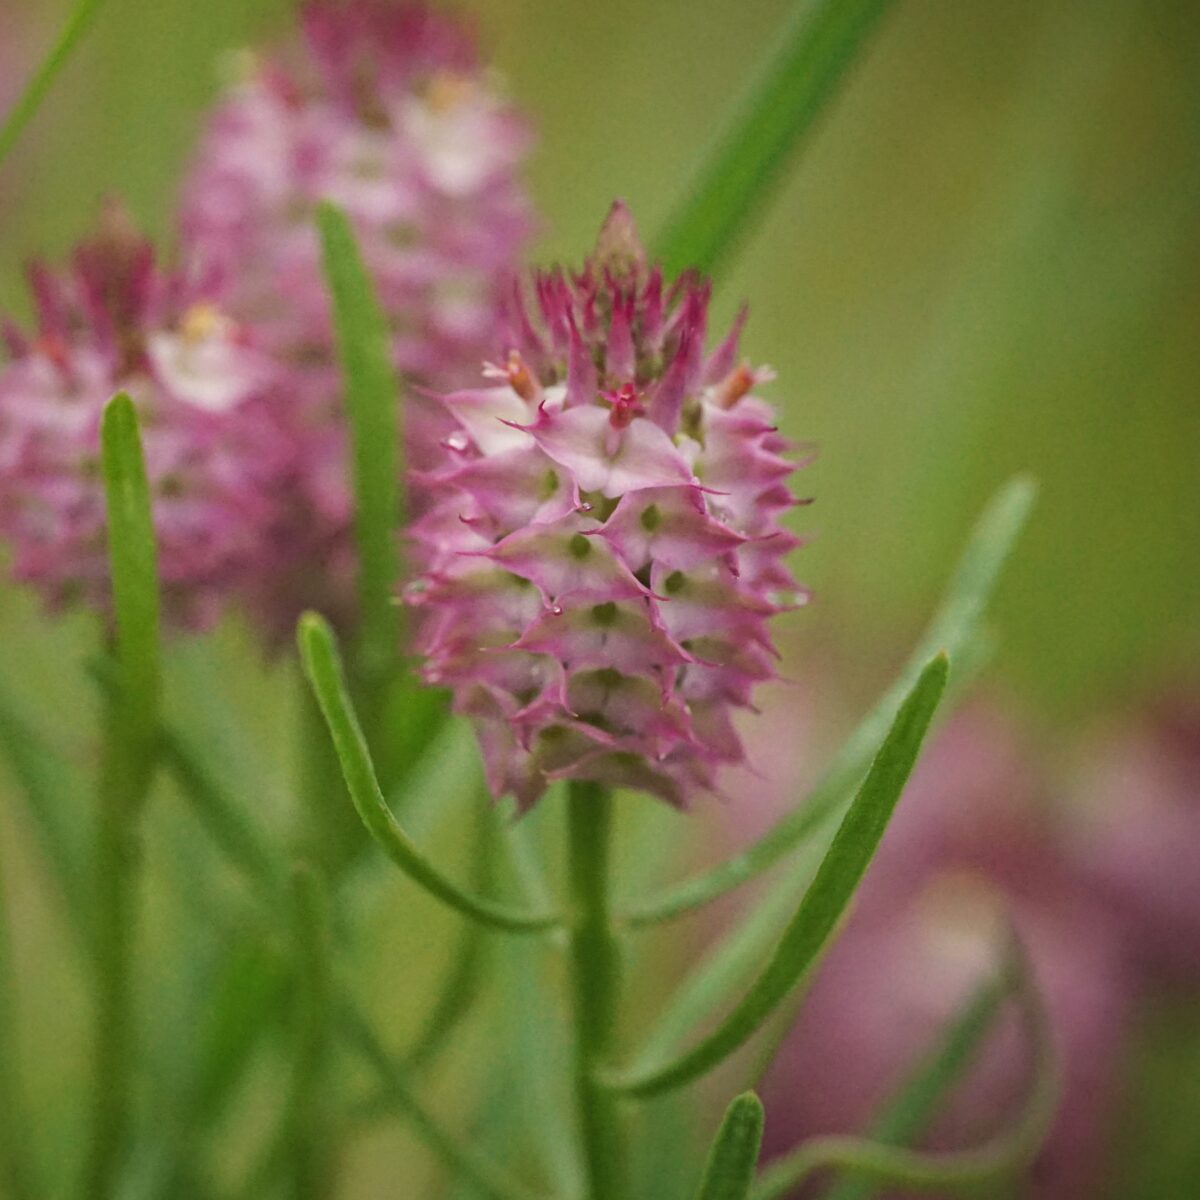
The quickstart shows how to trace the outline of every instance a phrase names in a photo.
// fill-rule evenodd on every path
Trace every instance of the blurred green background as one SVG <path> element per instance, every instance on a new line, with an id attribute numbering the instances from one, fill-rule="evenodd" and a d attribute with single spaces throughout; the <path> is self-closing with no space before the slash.
<path id="1" fill-rule="evenodd" d="M 1198 673 L 1200 649 L 1200 9 L 1193 0 L 902 0 L 718 287 L 718 318 L 751 301 L 746 350 L 780 374 L 770 391 L 788 433 L 821 449 L 800 486 L 818 499 L 803 521 L 817 535 L 798 563 L 816 601 L 788 627 L 797 655 L 839 662 L 845 701 L 865 696 L 901 661 L 982 501 L 1015 470 L 1039 479 L 1043 498 L 996 604 L 997 680 L 1039 718 L 1048 740 Z M 462 4 L 474 14 L 510 88 L 540 131 L 529 179 L 543 222 L 538 256 L 574 261 L 586 250 L 612 197 L 625 196 L 651 237 L 667 217 L 697 162 L 794 6 L 787 0 L 506 0 Z M 288 18 L 287 0 L 112 0 L 0 177 L 0 307 L 26 312 L 19 269 L 32 253 L 61 254 L 88 225 L 102 196 L 119 192 L 154 232 L 167 234 L 180 173 L 205 105 L 215 93 L 221 52 L 267 37 Z M 70 959 L 43 950 L 64 936 L 20 836 L 4 856 L 21 908 L 17 949 L 39 996 L 33 1085 L 47 1143 L 73 1134 L 73 1117 L 57 1103 L 87 1045 L 73 999 L 82 983 Z M 91 701 L 79 667 L 92 642 L 87 621 L 50 626 L 25 596 L 0 598 L 4 667 L 71 748 L 91 737 Z M 286 744 L 291 691 L 281 671 L 260 671 L 239 632 L 225 631 L 223 669 L 239 671 L 239 721 L 269 744 Z M 0 32 L 35 61 L 67 13 L 65 0 L 0 0 Z M 436 957 L 441 918 L 430 911 L 428 929 L 395 928 L 382 955 Z M 207 692 L 210 669 L 193 661 L 174 683 L 193 707 Z M 183 858 L 199 854 L 184 831 L 163 829 Z M 159 981 L 168 997 L 190 986 L 175 976 Z M 161 1012 L 164 1045 L 179 1035 Z"/>
<path id="2" fill-rule="evenodd" d="M 817 442 L 821 457 L 804 482 L 819 501 L 809 514 L 816 539 L 801 561 L 818 603 L 794 628 L 809 645 L 843 645 L 863 687 L 888 668 L 928 604 L 973 514 L 998 481 L 1023 468 L 1041 480 L 1043 501 L 997 609 L 1004 635 L 1000 670 L 1050 717 L 1072 719 L 1175 678 L 1200 656 L 1196 595 L 1200 577 L 1200 238 L 1200 9 L 1190 0 L 903 0 L 717 291 L 722 315 L 750 300 L 748 351 L 780 372 L 771 393 L 792 436 Z M 664 221 L 710 137 L 786 20 L 790 2 L 488 0 L 470 5 L 513 92 L 541 131 L 529 179 L 544 221 L 540 255 L 573 260 L 587 247 L 611 197 L 624 195 L 650 235 Z M 180 172 L 224 50 L 268 34 L 287 17 L 287 0 L 113 0 L 0 182 L 0 302 L 21 309 L 18 267 L 33 250 L 59 252 L 79 234 L 104 194 L 120 191 L 150 228 L 166 232 Z M 42 46 L 67 7 L 58 0 L 6 0 L 31 47 Z"/>

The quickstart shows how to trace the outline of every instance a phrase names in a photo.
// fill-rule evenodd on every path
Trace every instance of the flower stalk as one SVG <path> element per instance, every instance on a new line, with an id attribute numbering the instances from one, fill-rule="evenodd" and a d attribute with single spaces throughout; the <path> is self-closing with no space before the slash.
<path id="1" fill-rule="evenodd" d="M 586 1182 L 585 1200 L 618 1200 L 623 1194 L 622 1165 L 625 1157 L 617 1099 L 600 1083 L 599 1076 L 612 1051 L 617 1022 L 620 975 L 620 949 L 611 923 L 610 864 L 613 800 L 608 788 L 587 781 L 572 781 L 567 797 L 568 883 L 572 908 L 569 955 L 574 1024 L 574 1082 Z"/>

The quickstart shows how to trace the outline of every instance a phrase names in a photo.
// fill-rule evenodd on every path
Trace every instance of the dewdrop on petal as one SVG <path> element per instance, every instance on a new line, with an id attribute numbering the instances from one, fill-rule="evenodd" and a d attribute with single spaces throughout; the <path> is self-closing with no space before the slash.
<path id="1" fill-rule="evenodd" d="M 10 574 L 36 588 L 53 609 L 78 602 L 104 611 L 109 603 L 105 508 L 99 461 L 99 429 L 104 406 L 117 391 L 127 391 L 138 409 L 152 495 L 163 591 L 169 617 L 185 627 L 207 625 L 254 565 L 264 530 L 271 523 L 271 478 L 282 453 L 264 413 L 277 379 L 272 361 L 249 344 L 244 331 L 225 314 L 210 284 L 158 267 L 151 248 L 117 205 L 108 205 L 97 234 L 78 246 L 70 269 L 55 274 L 39 264 L 30 270 L 37 327 L 27 334 L 10 322 L 4 330 L 10 360 L 0 371 L 0 536 L 10 547 Z"/>
<path id="2" fill-rule="evenodd" d="M 755 685 L 776 675 L 768 621 L 802 593 L 783 561 L 800 540 L 780 527 L 780 517 L 796 503 L 787 482 L 795 468 L 770 406 L 752 392 L 769 375 L 736 362 L 742 318 L 715 349 L 705 349 L 709 284 L 688 274 L 667 285 L 659 268 L 648 265 L 629 211 L 618 202 L 602 228 L 595 252 L 578 276 L 553 269 L 511 289 L 503 354 L 485 368 L 485 386 L 448 393 L 442 400 L 470 442 L 417 479 L 431 506 L 413 530 L 423 587 L 405 597 L 419 611 L 418 640 L 427 676 L 453 689 L 456 708 L 474 720 L 494 794 L 512 793 L 527 808 L 557 779 L 589 780 L 646 791 L 678 806 L 715 787 L 718 766 L 744 758 L 730 715 L 749 704 Z"/>

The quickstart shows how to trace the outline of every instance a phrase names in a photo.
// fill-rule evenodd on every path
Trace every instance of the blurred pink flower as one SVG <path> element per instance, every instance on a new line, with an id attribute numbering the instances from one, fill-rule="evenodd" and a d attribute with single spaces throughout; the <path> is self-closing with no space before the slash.
<path id="1" fill-rule="evenodd" d="M 1124 721 L 1090 738 L 1083 748 L 1063 831 L 1076 863 L 1108 906 L 1108 911 L 1126 939 L 1130 951 L 1154 981 L 1195 988 L 1200 985 L 1200 703 L 1194 695 L 1169 698 L 1139 718 Z"/>
<path id="2" fill-rule="evenodd" d="M 272 390 L 280 384 L 273 363 L 223 311 L 209 282 L 159 268 L 149 247 L 116 206 L 109 206 L 97 234 L 77 247 L 71 269 L 56 275 L 39 264 L 30 273 L 38 326 L 29 335 L 10 322 L 4 329 L 11 360 L 0 374 L 0 534 L 12 545 L 12 575 L 35 586 L 53 608 L 77 602 L 104 609 L 109 601 L 103 492 L 99 468 L 99 424 L 104 405 L 119 389 L 129 392 L 139 411 L 153 497 L 164 595 L 170 617 L 188 626 L 206 625 L 253 564 L 271 517 L 271 482 L 282 449 L 267 416 Z"/>
<path id="3" fill-rule="evenodd" d="M 187 252 L 228 278 L 233 313 L 291 370 L 291 385 L 276 416 L 294 448 L 281 527 L 268 543 L 253 601 L 276 634 L 288 637 L 299 609 L 311 605 L 344 622 L 352 609 L 350 515 L 340 383 L 314 217 L 319 201 L 330 200 L 346 210 L 392 327 L 396 364 L 411 382 L 446 388 L 473 378 L 493 345 L 501 280 L 515 267 L 531 232 L 531 210 L 516 174 L 531 145 L 528 127 L 492 85 L 468 31 L 449 16 L 424 5 L 375 0 L 317 1 L 302 8 L 303 44 L 264 62 L 249 59 L 211 118 L 185 191 L 181 230 Z M 430 467 L 453 423 L 440 406 L 412 388 L 405 399 L 409 464 Z"/>
<path id="4" fill-rule="evenodd" d="M 1031 1196 L 1058 1199 L 1093 1196 L 1100 1177 L 1133 976 L 1101 906 L 1076 877 L 1055 843 L 1038 774 L 1015 732 L 991 712 L 976 710 L 953 720 L 924 756 L 860 892 L 854 913 L 817 973 L 812 991 L 765 1084 L 768 1153 L 775 1154 L 814 1134 L 863 1132 L 886 1097 L 910 1072 L 972 992 L 998 969 L 1007 913 L 1023 937 L 1047 1002 L 1064 1067 L 1064 1102 L 1034 1171 Z M 1029 1053 L 1012 1018 L 1000 1021 L 923 1144 L 938 1148 L 970 1147 L 999 1132 L 1012 1120 L 1029 1085 Z M 776 743 L 782 756 L 797 751 Z M 775 778 L 785 774 L 776 760 Z"/>
<path id="5" fill-rule="evenodd" d="M 771 375 L 736 362 L 741 320 L 713 351 L 705 351 L 709 284 L 688 275 L 665 287 L 660 268 L 647 265 L 631 216 L 617 203 L 601 232 L 595 253 L 577 276 L 557 270 L 534 275 L 529 292 L 514 286 L 504 326 L 506 356 L 487 370 L 488 385 L 449 393 L 442 400 L 460 428 L 445 440 L 439 467 L 419 477 L 432 505 L 413 531 L 424 573 L 408 597 L 421 611 L 419 642 L 428 680 L 452 688 L 457 709 L 472 717 L 483 748 L 491 789 L 531 805 L 554 778 L 584 779 L 641 789 L 680 805 L 713 784 L 716 766 L 744 757 L 729 714 L 748 705 L 754 686 L 776 673 L 767 620 L 803 598 L 783 559 L 799 540 L 781 529 L 779 516 L 796 503 L 786 481 L 795 468 L 768 404 L 750 393 Z"/>

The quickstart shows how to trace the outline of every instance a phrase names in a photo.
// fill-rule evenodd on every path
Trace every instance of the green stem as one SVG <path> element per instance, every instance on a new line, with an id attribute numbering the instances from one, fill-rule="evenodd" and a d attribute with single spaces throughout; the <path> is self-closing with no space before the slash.
<path id="1" fill-rule="evenodd" d="M 609 866 L 613 804 L 608 790 L 591 783 L 571 783 L 568 798 L 568 875 L 571 905 L 570 950 L 569 956 L 575 1030 L 574 1073 L 578 1117 L 586 1176 L 585 1200 L 618 1200 L 622 1193 L 621 1180 L 623 1152 L 617 1100 L 598 1080 L 611 1053 L 616 1027 L 619 981 L 619 949 L 612 927 L 609 887 Z"/>
<path id="2" fill-rule="evenodd" d="M 320 708 L 304 678 L 299 681 L 297 724 L 297 780 L 296 791 L 301 807 L 298 837 L 300 858 L 320 865 L 331 881 L 336 881 L 353 859 L 364 841 L 361 824 L 346 796 L 346 787 L 336 753 L 330 740 Z"/>
<path id="3" fill-rule="evenodd" d="M 288 1129 L 289 1159 L 294 1200 L 321 1200 L 333 1194 L 336 1151 L 328 1102 L 330 1045 L 333 1034 L 332 1009 L 331 952 L 326 895 L 318 872 L 305 867 L 294 872 L 293 893 L 296 912 L 298 967 L 297 1026 L 295 1032 L 295 1059 Z"/>
<path id="4" fill-rule="evenodd" d="M 134 1047 L 134 996 L 133 963 L 139 871 L 136 832 L 138 816 L 150 782 L 153 755 L 125 718 L 124 706 L 118 697 L 105 697 L 95 872 L 97 994 L 95 1007 L 94 1048 L 93 1140 L 86 1172 L 84 1195 L 92 1200 L 115 1196 L 130 1129 L 132 1066 Z"/>

